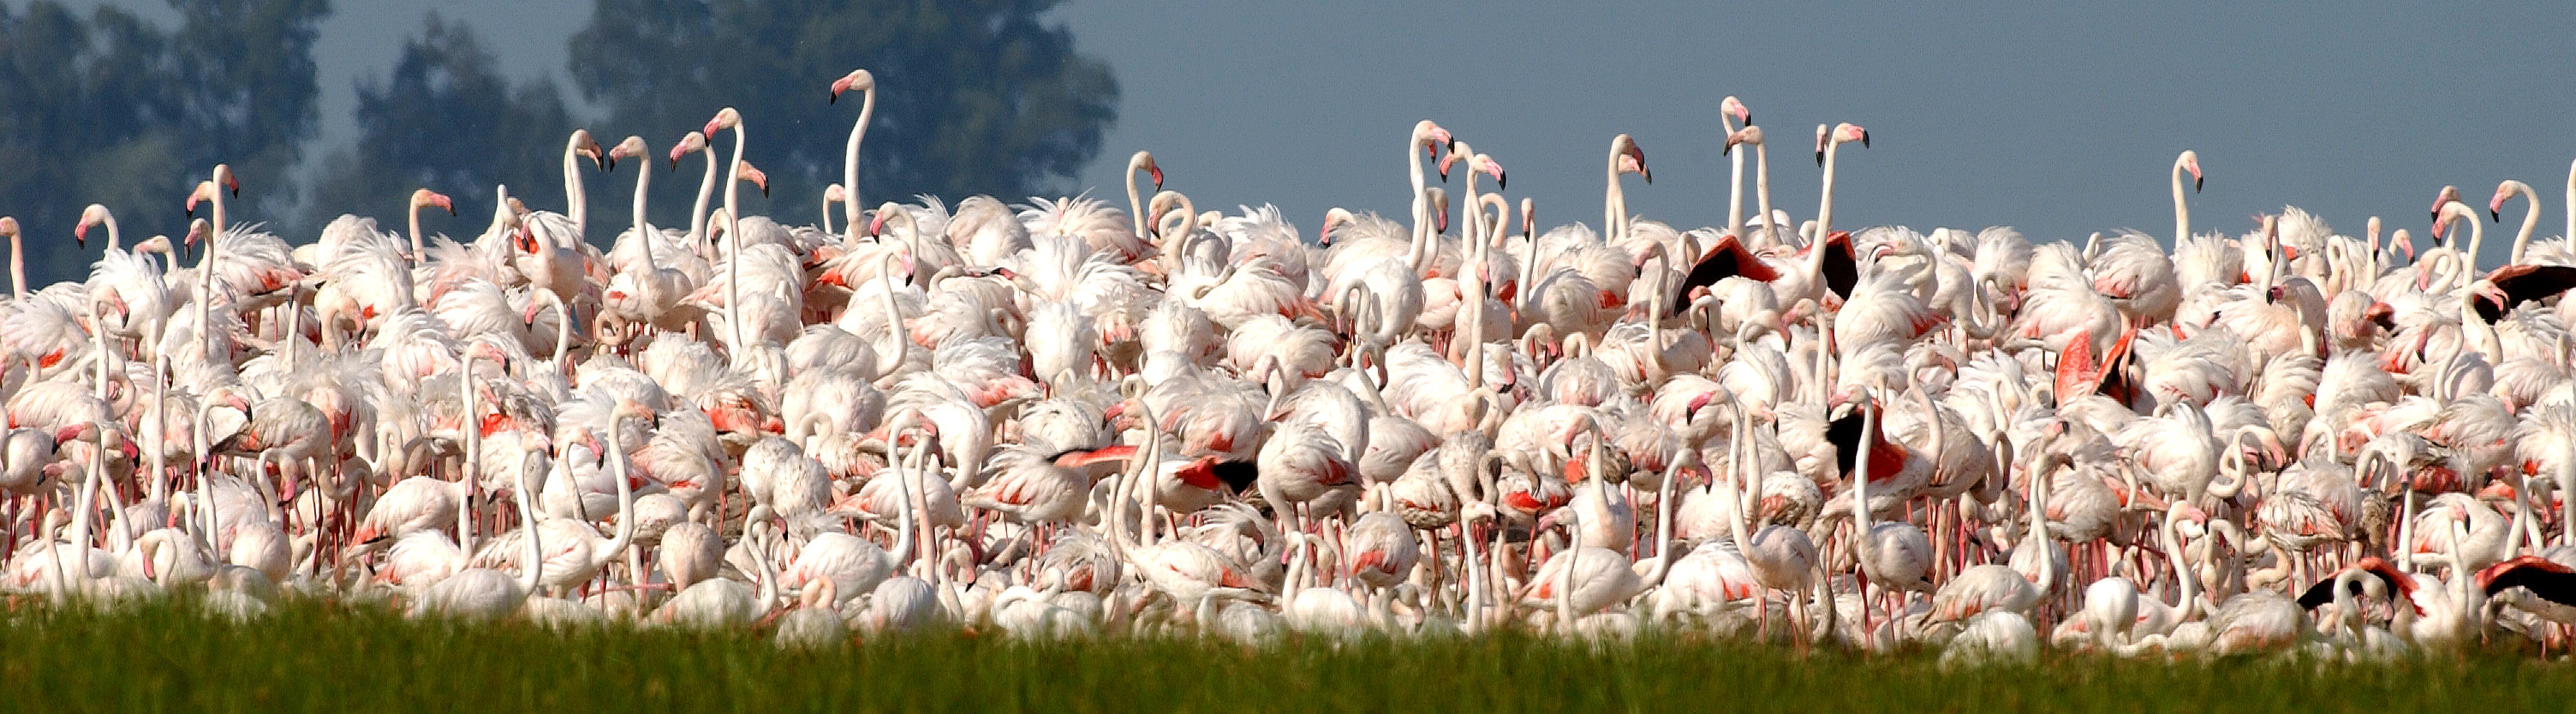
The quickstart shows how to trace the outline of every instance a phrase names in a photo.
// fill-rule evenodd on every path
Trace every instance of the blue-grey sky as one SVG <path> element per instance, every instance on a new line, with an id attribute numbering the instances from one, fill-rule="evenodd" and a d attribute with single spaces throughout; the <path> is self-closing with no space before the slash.
<path id="1" fill-rule="evenodd" d="M 1715 107 L 1722 96 L 1740 95 L 1773 140 L 1775 199 L 1796 217 L 1812 218 L 1818 174 L 1809 153 L 1816 123 L 1853 122 L 1871 130 L 1874 145 L 1841 154 L 1837 225 L 2016 226 L 2035 239 L 2065 239 L 2123 226 L 2170 234 L 2167 170 L 2178 150 L 2197 149 L 2210 178 L 2193 203 L 2195 228 L 2250 229 L 2250 215 L 2296 204 L 2352 234 L 2374 213 L 2421 235 L 2434 191 L 2454 183 L 2479 204 L 2503 178 L 2535 184 L 2547 204 L 2539 236 L 2561 232 L 2566 171 L 2576 149 L 2576 12 L 2556 2 L 2060 3 L 1983 0 L 1766 5 L 1654 1 L 1505 9 L 1474 4 L 1328 0 L 1289 3 L 1071 2 L 1054 15 L 1073 29 L 1079 49 L 1110 62 L 1123 89 L 1119 120 L 1083 181 L 1103 197 L 1120 198 L 1119 172 L 1132 150 L 1154 150 L 1173 187 L 1207 208 L 1276 202 L 1308 233 L 1329 206 L 1403 212 L 1403 140 L 1414 120 L 1432 117 L 1505 165 L 1514 196 L 1536 197 L 1542 225 L 1600 221 L 1604 156 L 1614 133 L 1635 134 L 1657 178 L 1652 186 L 1628 179 L 1631 209 L 1685 228 L 1724 222 L 1726 174 Z M 582 0 L 340 0 L 321 37 L 326 142 L 347 141 L 354 78 L 384 73 L 428 7 L 472 24 L 515 76 L 564 76 L 565 38 L 588 20 Z M 157 0 L 79 0 L 112 1 L 158 11 Z M 846 68 L 814 68 L 818 83 Z M 2509 238 L 2519 206 L 2497 230 Z"/>

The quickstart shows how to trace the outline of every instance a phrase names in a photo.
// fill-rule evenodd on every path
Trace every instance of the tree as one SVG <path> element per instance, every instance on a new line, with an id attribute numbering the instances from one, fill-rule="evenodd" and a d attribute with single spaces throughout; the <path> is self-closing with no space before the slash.
<path id="1" fill-rule="evenodd" d="M 84 20 L 54 0 L 38 0 L 15 14 L 0 4 L 0 136 L 0 213 L 16 215 L 28 232 L 29 279 L 44 282 L 82 277 L 95 257 L 62 239 L 87 203 L 107 204 L 130 235 L 179 234 L 185 225 L 181 207 L 186 193 L 217 162 L 230 162 L 247 187 L 244 221 L 260 220 L 296 199 L 287 172 L 300 156 L 299 145 L 313 130 L 317 92 L 311 50 L 317 23 L 328 9 L 326 0 L 170 0 L 183 21 L 177 33 L 165 33 L 129 12 L 101 6 Z"/>
<path id="2" fill-rule="evenodd" d="M 493 202 L 496 183 L 537 205 L 558 194 L 560 150 L 572 124 L 555 84 L 543 80 L 514 88 L 495 68 L 495 60 L 465 25 L 443 22 L 434 11 L 427 16 L 422 34 L 408 41 L 390 75 L 382 80 L 363 80 L 358 84 L 356 116 L 361 135 L 354 146 L 335 153 L 313 203 L 317 218 L 345 213 L 394 218 L 416 188 L 427 187 L 453 197 L 463 215 L 455 225 L 471 227 L 449 233 L 478 233 Z"/>
<path id="3" fill-rule="evenodd" d="M 927 192 L 951 198 L 982 192 L 1010 200 L 1062 191 L 1097 152 L 1118 98 L 1117 84 L 1101 61 L 1074 53 L 1069 31 L 1040 23 L 1039 16 L 1059 0 L 966 0 L 932 3 L 891 0 L 829 0 L 807 3 L 758 2 L 754 0 L 597 0 L 591 25 L 571 39 L 571 71 L 587 98 L 609 109 L 608 126 L 626 127 L 663 149 L 727 105 L 741 109 L 749 134 L 748 158 L 768 173 L 781 210 L 755 203 L 746 210 L 810 215 L 824 184 L 839 180 L 847 134 L 858 108 L 824 102 L 826 84 L 853 68 L 871 69 L 880 88 L 880 100 L 869 133 L 859 189 L 869 203 Z M 688 199 L 660 201 L 657 222 L 677 226 Z M 696 181 L 669 181 L 673 193 L 694 193 Z M 729 154 L 731 137 L 710 137 Z"/>

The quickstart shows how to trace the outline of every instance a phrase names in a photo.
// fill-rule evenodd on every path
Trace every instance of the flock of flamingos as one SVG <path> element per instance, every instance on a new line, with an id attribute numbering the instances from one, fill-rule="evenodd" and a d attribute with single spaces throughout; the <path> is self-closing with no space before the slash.
<path id="1" fill-rule="evenodd" d="M 1035 638 L 1187 635 L 1265 642 L 1472 635 L 1500 628 L 1592 639 L 1668 630 L 1803 646 L 1935 649 L 1946 657 L 2030 659 L 2043 647 L 2162 657 L 2266 650 L 2364 659 L 2516 641 L 2566 648 L 2576 616 L 2576 355 L 2569 340 L 2576 251 L 2565 238 L 2533 241 L 2538 196 L 2506 180 L 2487 203 L 2491 220 L 2517 195 L 2529 204 L 2505 268 L 2479 271 L 2480 212 L 2444 188 L 2423 249 L 2402 229 L 2347 236 L 2292 208 L 2243 236 L 2191 232 L 2186 198 L 2201 185 L 2196 154 L 2173 163 L 2174 246 L 2138 232 L 2035 245 L 2011 230 L 1840 229 L 1831 217 L 1837 155 L 1868 145 L 1860 126 L 1817 127 L 1823 198 L 1809 221 L 1771 204 L 1764 130 L 1734 97 L 1720 105 L 1733 181 L 1723 226 L 1682 231 L 1624 210 L 1622 176 L 1652 177 L 1631 136 L 1611 140 L 1603 223 L 1536 228 L 1530 199 L 1506 200 L 1502 166 L 1429 120 L 1411 129 L 1410 216 L 1331 210 L 1312 239 L 1271 208 L 1201 212 L 1144 152 L 1131 160 L 1125 208 L 1088 198 L 861 204 L 855 177 L 876 83 L 863 69 L 831 86 L 864 95 L 843 171 L 812 227 L 735 211 L 741 183 L 766 184 L 745 156 L 747 119 L 728 107 L 662 155 L 639 136 L 606 147 L 580 131 L 566 145 L 563 211 L 533 210 L 506 190 L 479 237 L 421 237 L 417 211 L 454 205 L 426 188 L 413 194 L 408 237 L 346 215 L 300 246 L 225 213 L 240 187 L 222 165 L 185 200 L 196 219 L 183 235 L 123 243 L 107 207 L 84 212 L 72 235 L 106 244 L 87 281 L 26 290 L 11 219 L 15 299 L 0 305 L 6 590 L 25 599 L 108 603 L 175 596 L 224 617 L 259 618 L 282 597 L 365 603 L 431 617 L 757 629 L 793 646 L 946 629 Z M 703 175 L 688 228 L 645 224 L 652 165 L 703 152 Z M 636 165 L 631 225 L 594 225 L 578 178 Z"/>

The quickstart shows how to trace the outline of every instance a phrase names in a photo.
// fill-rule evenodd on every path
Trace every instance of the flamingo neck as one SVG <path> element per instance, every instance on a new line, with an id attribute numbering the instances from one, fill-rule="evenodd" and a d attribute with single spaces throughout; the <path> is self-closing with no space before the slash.
<path id="1" fill-rule="evenodd" d="M 701 185 L 697 192 L 691 215 L 691 225 L 689 233 L 692 244 L 702 244 L 707 235 L 710 206 L 718 173 L 716 166 L 719 159 L 711 148 L 703 151 L 706 158 Z"/>
<path id="2" fill-rule="evenodd" d="M 633 237 L 641 250 L 645 273 L 648 277 L 658 269 L 653 252 L 653 243 L 647 231 L 647 213 L 648 191 L 651 173 L 648 159 L 640 167 L 639 176 L 631 203 Z"/>
<path id="3" fill-rule="evenodd" d="M 859 163 L 863 141 L 872 116 L 877 97 L 877 90 L 872 84 L 865 92 L 859 117 L 854 125 L 847 142 L 843 172 L 845 240 L 854 243 L 858 240 L 858 232 L 862 219 L 863 205 L 860 201 L 861 193 L 858 189 Z"/>
<path id="4" fill-rule="evenodd" d="M 1728 201 L 1728 234 L 1733 235 L 1742 240 L 1744 223 L 1742 214 L 1743 204 L 1742 188 L 1744 169 L 1743 154 L 1730 151 L 1730 187 Z"/>
<path id="5" fill-rule="evenodd" d="M 2528 186 L 2517 186 L 2516 190 L 2526 199 L 2529 209 L 2526 213 L 2513 242 L 2509 257 L 2508 264 L 2522 264 L 2530 239 L 2538 224 L 2540 207 L 2536 192 Z"/>
<path id="6" fill-rule="evenodd" d="M 2171 170 L 2171 191 L 2175 221 L 2174 244 L 2178 249 L 2182 242 L 2189 237 L 2189 210 L 2183 182 L 2183 177 L 2186 168 L 2182 161 L 2178 158 Z"/>
<path id="7" fill-rule="evenodd" d="M 568 202 L 566 215 L 572 223 L 575 241 L 580 240 L 586 226 L 586 193 L 578 172 L 576 147 L 567 144 L 562 161 L 563 183 Z"/>
<path id="8" fill-rule="evenodd" d="M 1768 181 L 1767 146 L 1757 142 L 1754 146 L 1756 160 L 1755 189 L 1760 222 L 1764 229 L 1766 241 L 1775 244 L 1779 242 L 1773 217 L 1770 189 Z"/>

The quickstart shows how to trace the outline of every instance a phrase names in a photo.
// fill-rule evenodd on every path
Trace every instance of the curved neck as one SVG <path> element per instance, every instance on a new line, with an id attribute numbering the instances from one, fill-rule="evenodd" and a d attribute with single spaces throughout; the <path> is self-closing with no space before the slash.
<path id="1" fill-rule="evenodd" d="M 1811 243 L 1811 247 L 1821 247 L 1827 236 L 1831 235 L 1830 222 L 1832 214 L 1836 159 L 1840 142 L 1829 140 L 1824 147 L 1820 198 L 1817 219 L 1817 228 L 1815 240 Z"/>
<path id="2" fill-rule="evenodd" d="M 460 504 L 457 516 L 457 543 L 461 551 L 469 554 L 473 552 L 473 497 L 479 476 L 480 432 L 476 391 L 473 387 L 473 351 L 469 348 L 460 356 L 459 389 L 463 412 L 457 428 L 463 433 L 464 452 L 460 465 Z"/>
<path id="3" fill-rule="evenodd" d="M 582 240 L 586 226 L 586 195 L 577 167 L 577 146 L 568 144 L 562 158 L 563 183 L 568 203 L 566 214 L 573 226 L 575 241 Z"/>
<path id="4" fill-rule="evenodd" d="M 2183 239 L 2189 238 L 2189 210 L 2183 180 L 2186 169 L 2184 162 L 2178 157 L 2171 170 L 2171 190 L 2175 222 L 2174 245 L 2179 247 Z"/>
<path id="5" fill-rule="evenodd" d="M 1861 452 L 1853 456 L 1856 466 L 1852 499 L 1855 527 L 1855 548 L 1865 560 L 1874 550 L 1871 534 L 1873 528 L 1872 515 L 1868 502 L 1868 483 L 1871 477 L 1870 450 L 1877 438 L 1879 410 L 1874 402 L 1864 405 L 1862 433 L 1857 449 Z"/>
<path id="6" fill-rule="evenodd" d="M 648 276 L 657 269 L 652 242 L 647 232 L 647 206 L 650 177 L 650 158 L 638 162 L 639 176 L 631 203 L 633 237 L 642 253 L 643 265 Z"/>
<path id="7" fill-rule="evenodd" d="M 877 96 L 877 89 L 872 84 L 865 91 L 859 116 L 850 134 L 845 151 L 845 163 L 843 172 L 845 240 L 854 244 L 857 240 L 863 212 L 859 187 L 859 163 L 862 144 L 872 115 Z"/>
<path id="8" fill-rule="evenodd" d="M 2033 548 L 2038 561 L 2039 579 L 2035 584 L 2045 593 L 2055 581 L 2055 559 L 2049 549 L 2049 539 L 2047 527 L 2047 489 L 2051 476 L 2049 472 L 2050 461 L 2044 458 L 2037 462 L 2040 468 L 2032 470 L 2027 502 L 2031 531 L 2025 539 L 2026 547 Z"/>
<path id="9" fill-rule="evenodd" d="M 1527 216 L 1524 217 L 1524 237 L 1526 242 L 1518 284 L 1515 287 L 1513 308 L 1525 308 L 1531 299 L 1538 274 L 1538 265 L 1542 257 L 1539 238 L 1527 224 Z"/>
<path id="10" fill-rule="evenodd" d="M 1667 467 L 1662 481 L 1657 490 L 1656 535 L 1656 555 L 1646 574 L 1642 576 L 1641 590 L 1658 586 L 1668 572 L 1672 559 L 1674 498 L 1678 482 L 1682 475 L 1678 465 Z"/>
<path id="11" fill-rule="evenodd" d="M 1753 556 L 1754 541 L 1750 539 L 1746 511 L 1758 505 L 1758 499 L 1750 496 L 1756 492 L 1754 476 L 1744 462 L 1749 451 L 1744 442 L 1751 434 L 1744 415 L 1740 410 L 1733 416 L 1728 451 L 1728 468 L 1722 478 L 1712 478 L 1712 491 L 1718 482 L 1725 484 L 1721 497 L 1727 499 L 1730 531 L 1742 554 L 1749 559 Z"/>
<path id="12" fill-rule="evenodd" d="M 612 418 L 606 439 L 610 464 L 619 501 L 618 520 L 613 536 L 604 549 L 593 552 L 594 568 L 614 561 L 632 543 L 635 527 L 635 493 L 629 479 L 627 462 L 620 427 L 623 418 Z"/>
<path id="13" fill-rule="evenodd" d="M 1730 152 L 1730 187 L 1728 199 L 1728 235 L 1735 235 L 1741 242 L 1744 222 L 1742 214 L 1743 204 L 1743 188 L 1744 162 L 1742 152 Z"/>
<path id="14" fill-rule="evenodd" d="M 718 158 L 711 147 L 702 152 L 706 158 L 702 181 L 696 195 L 691 215 L 691 225 L 689 233 L 692 243 L 702 245 L 707 236 L 710 206 L 718 174 L 717 167 Z"/>
<path id="15" fill-rule="evenodd" d="M 119 250 L 122 246 L 118 224 L 112 215 L 106 215 L 101 219 L 108 236 L 107 249 L 112 250 Z M 2536 214 L 2537 204 L 2535 200 L 2534 207 Z M 2526 224 L 2532 222 L 2527 219 Z"/>
<path id="16" fill-rule="evenodd" d="M 1624 235 L 1624 199 L 1623 192 L 1619 179 L 1619 153 L 1614 151 L 1608 161 L 1608 166 L 1605 172 L 1606 185 L 1605 194 L 1605 213 L 1602 231 L 1602 237 L 1605 243 L 1614 243 Z"/>
<path id="17" fill-rule="evenodd" d="M 215 188 L 210 191 L 211 215 L 205 248 L 198 266 L 200 285 L 196 295 L 199 338 L 205 341 L 209 361 L 214 358 L 217 331 L 211 327 L 211 306 L 214 293 L 214 263 L 220 250 L 226 219 L 224 200 L 220 184 L 211 184 Z"/>
<path id="18" fill-rule="evenodd" d="M 2177 621 L 2188 621 L 2198 614 L 2199 589 L 2196 575 L 2188 562 L 2187 555 L 2175 530 L 2173 519 L 2168 518 L 2163 528 L 2162 536 L 2165 540 L 2169 563 L 2173 570 L 2179 589 L 2180 601 L 2177 605 L 2178 611 Z"/>
<path id="19" fill-rule="evenodd" d="M 2528 202 L 2528 209 L 2512 244 L 2508 264 L 2521 264 L 2531 237 L 2538 225 L 2541 206 L 2535 191 L 2527 185 L 2516 186 L 2516 191 Z"/>
<path id="20" fill-rule="evenodd" d="M 531 468 L 523 464 L 517 475 L 518 484 L 514 491 L 514 502 L 519 509 L 524 537 L 523 568 L 520 580 L 520 590 L 524 597 L 533 595 L 540 586 L 544 561 L 539 528 L 535 510 L 530 499 L 533 486 L 530 480 Z"/>
<path id="21" fill-rule="evenodd" d="M 421 223 L 419 214 L 422 207 L 422 202 L 415 200 L 410 205 L 407 213 L 408 235 L 412 249 L 411 256 L 412 262 L 415 267 L 425 262 Z"/>
<path id="22" fill-rule="evenodd" d="M 888 250 L 880 260 L 880 279 L 885 283 L 880 291 L 882 308 L 885 312 L 888 338 L 893 344 L 890 356 L 886 357 L 880 378 L 888 387 L 892 386 L 893 379 L 903 373 L 903 365 L 908 359 L 911 346 L 904 319 L 892 294 L 895 276 L 894 266 L 906 260 L 902 257 Z"/>
<path id="23" fill-rule="evenodd" d="M 1815 347 L 1813 378 L 1813 398 L 1821 402 L 1832 389 L 1831 364 L 1832 318 L 1819 314 L 1815 320 L 1819 338 Z M 1815 275 L 1811 272 L 1811 278 Z"/>
<path id="24" fill-rule="evenodd" d="M 1465 322 L 1460 327 L 1465 343 L 1461 351 L 1463 357 L 1468 389 L 1473 390 L 1485 384 L 1484 344 L 1487 337 L 1484 328 L 1484 305 L 1487 286 L 1482 274 L 1487 241 L 1481 236 L 1471 238 L 1468 246 L 1469 262 L 1458 279 L 1462 291 L 1459 319 Z M 1478 227 L 1471 225 L 1468 229 L 1471 234 L 1478 232 Z M 1474 222 L 1481 224 L 1482 209 L 1478 209 L 1479 218 Z"/>
<path id="25" fill-rule="evenodd" d="M 571 341 L 573 314 L 562 298 L 550 290 L 535 291 L 544 294 L 539 297 L 555 307 L 558 312 L 558 322 L 555 346 L 551 358 L 555 368 L 559 370 L 568 370 L 569 366 L 564 361 L 569 349 Z"/>
<path id="26" fill-rule="evenodd" d="M 1132 157 L 1123 179 L 1130 205 L 1129 210 L 1134 233 L 1138 238 L 1150 240 L 1155 235 L 1148 229 L 1146 211 L 1135 178 L 1136 173 L 1142 169 L 1142 162 Z"/>
<path id="27" fill-rule="evenodd" d="M 739 220 L 732 208 L 729 195 L 728 205 L 724 213 L 724 234 L 727 248 L 726 263 L 727 299 L 725 310 L 729 340 L 728 351 L 731 360 L 739 361 L 742 357 L 745 346 L 744 330 L 740 318 L 740 264 L 743 257 L 740 251 Z M 739 154 L 735 165 L 739 167 Z M 728 194 L 734 189 L 728 187 Z"/>
<path id="28" fill-rule="evenodd" d="M 1755 192 L 1757 202 L 1756 207 L 1760 214 L 1757 218 L 1763 227 L 1768 240 L 1778 244 L 1777 226 L 1773 223 L 1773 212 L 1768 181 L 1767 156 L 1767 146 L 1756 142 L 1754 149 L 1756 159 Z"/>
<path id="29" fill-rule="evenodd" d="M 917 441 L 909 459 L 910 465 L 898 474 L 900 478 L 896 485 L 899 492 L 900 507 L 897 516 L 899 532 L 891 555 L 894 570 L 901 570 L 911 563 L 917 546 L 915 509 L 920 508 L 915 492 L 925 477 L 923 471 L 924 455 L 929 446 L 928 438 Z"/>
<path id="30" fill-rule="evenodd" d="M 744 161 L 743 152 L 745 144 L 744 128 L 738 122 L 731 128 L 734 135 L 733 151 L 728 162 L 728 171 L 725 178 L 724 197 L 724 207 L 727 211 L 729 251 L 734 247 L 733 242 L 737 240 L 732 234 L 731 223 L 739 218 L 738 190 Z"/>
<path id="31" fill-rule="evenodd" d="M 1411 188 L 1409 203 L 1413 224 L 1412 228 L 1418 250 L 1420 237 L 1425 234 L 1430 220 L 1430 207 L 1427 195 L 1427 186 L 1423 165 L 1424 148 L 1420 135 L 1409 136 L 1406 151 L 1409 170 L 1409 184 Z M 2571 168 L 2571 180 L 2576 180 L 2576 168 Z M 2571 188 L 2571 195 L 2576 195 L 2576 188 Z M 1418 259 L 1415 264 L 1418 269 Z"/>

